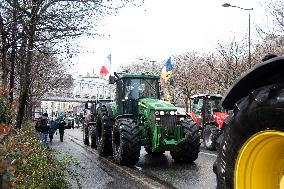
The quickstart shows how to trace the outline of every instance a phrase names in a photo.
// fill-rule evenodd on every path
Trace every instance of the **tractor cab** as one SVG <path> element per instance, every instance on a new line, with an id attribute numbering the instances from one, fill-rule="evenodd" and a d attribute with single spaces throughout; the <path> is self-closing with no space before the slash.
<path id="1" fill-rule="evenodd" d="M 200 95 L 195 95 L 191 96 L 191 112 L 189 113 L 191 117 L 199 128 L 200 130 L 200 134 L 203 139 L 205 148 L 209 150 L 216 150 L 216 142 L 217 138 L 221 135 L 223 131 L 222 130 L 224 120 L 228 117 L 226 110 L 221 107 L 221 103 L 222 96 L 217 94 L 202 94 Z"/>
<path id="2" fill-rule="evenodd" d="M 220 103 L 222 98 L 222 96 L 217 94 L 202 94 L 198 95 L 195 95 L 191 96 L 191 116 L 194 120 L 198 126 L 202 127 L 207 123 L 212 121 L 213 119 L 213 115 L 219 112 L 225 112 L 225 111 L 224 107 L 223 109 Z"/>
<path id="3" fill-rule="evenodd" d="M 115 73 L 115 76 L 110 76 L 109 81 L 110 85 L 116 83 L 116 98 L 115 100 L 117 104 L 118 110 L 117 114 L 122 115 L 137 115 L 137 110 L 138 100 L 146 98 L 155 99 L 160 99 L 159 85 L 159 81 L 160 77 L 158 75 L 138 74 L 130 74 L 126 73 L 120 74 Z"/>
<path id="4" fill-rule="evenodd" d="M 87 111 L 93 115 L 96 116 L 98 112 L 99 111 L 102 104 L 98 101 L 94 101 L 90 100 L 91 101 L 87 100 L 89 101 L 85 102 L 85 112 L 87 112 Z"/>

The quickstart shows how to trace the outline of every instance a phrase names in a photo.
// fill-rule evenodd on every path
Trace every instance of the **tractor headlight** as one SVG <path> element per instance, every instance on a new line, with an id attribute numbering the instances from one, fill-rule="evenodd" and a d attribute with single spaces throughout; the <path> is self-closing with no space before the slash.
<path id="1" fill-rule="evenodd" d="M 165 115 L 165 112 L 164 111 L 160 111 L 160 115 Z"/>
<path id="2" fill-rule="evenodd" d="M 181 116 L 180 121 L 184 121 L 185 119 L 186 118 L 182 117 Z"/>
<path id="3" fill-rule="evenodd" d="M 170 115 L 175 115 L 175 111 L 170 111 Z"/>
<path id="4" fill-rule="evenodd" d="M 156 117 L 155 119 L 156 121 L 160 121 L 160 117 Z"/>
<path id="5" fill-rule="evenodd" d="M 160 115 L 159 111 L 155 111 L 155 115 L 158 116 L 156 115 Z"/>

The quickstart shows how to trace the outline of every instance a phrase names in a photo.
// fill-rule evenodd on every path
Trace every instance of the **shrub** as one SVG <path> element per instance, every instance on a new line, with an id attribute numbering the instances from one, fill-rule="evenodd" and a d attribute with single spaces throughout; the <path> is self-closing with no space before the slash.
<path id="1" fill-rule="evenodd" d="M 68 188 L 68 183 L 66 180 L 66 174 L 73 174 L 76 178 L 76 173 L 72 172 L 65 172 L 66 168 L 77 163 L 68 153 L 60 159 L 57 159 L 53 151 L 49 149 L 41 149 L 39 140 L 37 139 L 33 122 L 28 122 L 23 125 L 22 129 L 16 131 L 11 124 L 13 117 L 13 106 L 6 102 L 5 93 L 0 91 L 0 188 L 6 189 L 10 188 L 21 189 L 55 189 Z"/>

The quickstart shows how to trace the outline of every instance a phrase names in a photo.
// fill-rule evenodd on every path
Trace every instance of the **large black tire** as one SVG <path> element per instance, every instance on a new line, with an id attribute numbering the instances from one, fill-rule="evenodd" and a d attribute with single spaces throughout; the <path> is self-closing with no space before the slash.
<path id="1" fill-rule="evenodd" d="M 221 131 L 215 124 L 211 123 L 207 124 L 206 124 L 203 131 L 203 139 L 204 147 L 208 150 L 212 151 L 216 150 L 216 142 L 221 133 Z"/>
<path id="2" fill-rule="evenodd" d="M 112 155 L 112 142 L 111 138 L 112 124 L 110 119 L 106 111 L 102 111 L 97 117 L 96 126 L 96 139 L 97 151 L 99 155 L 103 157 Z"/>
<path id="3" fill-rule="evenodd" d="M 131 166 L 135 165 L 139 160 L 140 154 L 141 145 L 140 142 L 140 136 L 139 127 L 132 119 L 128 118 L 129 119 L 122 118 L 121 119 L 117 119 L 114 125 L 113 131 L 112 134 L 112 144 L 114 161 L 118 164 L 122 165 Z"/>
<path id="4" fill-rule="evenodd" d="M 185 120 L 181 122 L 182 126 L 186 139 L 186 141 L 180 146 L 181 150 L 177 151 L 171 151 L 170 153 L 175 162 L 180 163 L 189 163 L 194 161 L 198 158 L 198 154 L 200 150 L 200 139 L 199 130 L 198 128 L 192 119 L 188 118 Z"/>
<path id="5" fill-rule="evenodd" d="M 84 144 L 88 146 L 89 144 L 89 130 L 87 125 L 85 123 L 83 126 L 83 140 Z"/>
<path id="6" fill-rule="evenodd" d="M 91 135 L 91 148 L 97 149 L 95 148 L 97 148 L 96 141 L 96 127 L 94 126 L 92 126 Z"/>
<path id="7" fill-rule="evenodd" d="M 239 152 L 247 141 L 255 134 L 264 131 L 271 131 L 271 130 L 284 132 L 284 84 L 274 84 L 276 85 L 265 86 L 254 91 L 248 96 L 243 98 L 236 104 L 233 115 L 224 121 L 224 133 L 222 134 L 218 150 L 218 155 L 213 167 L 213 169 L 217 177 L 217 189 L 234 189 L 234 175 L 236 163 Z M 267 167 L 272 167 L 268 163 Z M 267 174 L 264 171 L 263 174 Z M 283 150 L 283 148 L 278 150 Z"/>
<path id="8" fill-rule="evenodd" d="M 165 151 L 153 152 L 152 151 L 151 146 L 148 146 L 148 145 L 144 147 L 146 152 L 150 155 L 157 156 L 161 155 L 165 153 Z"/>

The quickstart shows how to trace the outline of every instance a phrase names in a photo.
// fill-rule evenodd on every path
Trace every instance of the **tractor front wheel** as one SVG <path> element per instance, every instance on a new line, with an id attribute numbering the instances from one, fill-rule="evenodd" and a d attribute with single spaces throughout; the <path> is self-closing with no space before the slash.
<path id="1" fill-rule="evenodd" d="M 223 138 L 218 149 L 218 155 L 215 163 L 213 169 L 217 177 L 217 188 L 223 189 L 227 188 L 232 189 L 262 189 L 275 188 L 284 189 L 284 84 L 278 84 L 260 88 L 252 92 L 249 96 L 245 97 L 237 104 L 232 117 L 228 120 L 224 129 Z"/>
<path id="2" fill-rule="evenodd" d="M 87 125 L 85 123 L 83 126 L 83 140 L 84 144 L 88 146 L 89 144 L 89 130 Z"/>
<path id="3" fill-rule="evenodd" d="M 179 147 L 182 148 L 178 151 L 171 151 L 170 153 L 175 162 L 180 163 L 189 163 L 194 161 L 198 158 L 198 154 L 200 150 L 200 139 L 199 130 L 198 128 L 192 119 L 187 118 L 187 119 L 182 122 L 182 126 L 186 139 L 184 143 Z"/>
<path id="4" fill-rule="evenodd" d="M 139 161 L 141 145 L 140 144 L 140 136 L 139 127 L 132 119 L 128 118 L 120 118 L 122 119 L 117 119 L 114 125 L 113 131 L 112 134 L 112 145 L 114 161 L 118 164 L 121 165 L 132 166 L 136 164 Z"/>
<path id="5" fill-rule="evenodd" d="M 107 114 L 107 112 L 103 112 L 98 115 L 96 123 L 96 142 L 98 154 L 103 157 L 107 156 L 112 155 L 111 134 L 112 127 L 111 122 Z"/>
<path id="6" fill-rule="evenodd" d="M 206 124 L 203 131 L 203 139 L 204 145 L 206 149 L 212 151 L 216 150 L 216 142 L 219 136 L 220 136 L 220 132 L 221 132 L 220 130 L 215 124 L 211 123 L 210 124 Z"/>
<path id="7" fill-rule="evenodd" d="M 96 149 L 97 148 L 96 141 L 96 127 L 94 126 L 92 126 L 91 135 L 91 148 L 95 148 Z"/>

